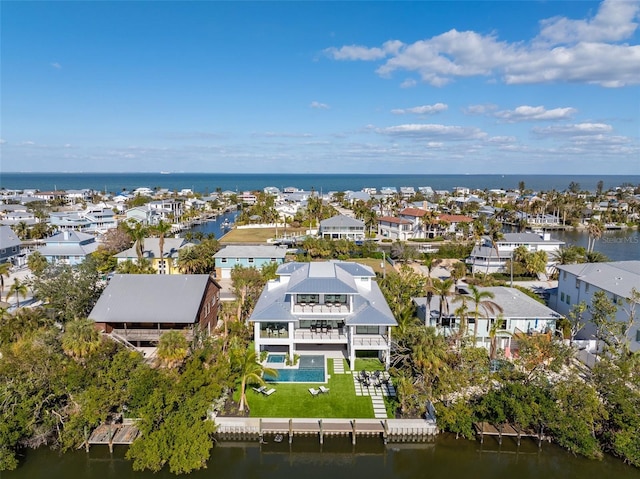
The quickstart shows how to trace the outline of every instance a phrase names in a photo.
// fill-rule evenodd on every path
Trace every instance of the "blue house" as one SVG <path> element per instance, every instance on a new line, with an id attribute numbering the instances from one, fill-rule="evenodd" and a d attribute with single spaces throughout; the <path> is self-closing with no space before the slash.
<path id="1" fill-rule="evenodd" d="M 264 264 L 272 263 L 283 264 L 287 251 L 287 247 L 270 245 L 229 245 L 214 254 L 216 278 L 223 279 L 227 279 L 231 277 L 231 270 L 237 265 L 244 267 L 254 267 L 260 270 Z"/>
<path id="2" fill-rule="evenodd" d="M 9 262 L 15 265 L 19 265 L 21 264 L 19 260 L 23 255 L 21 255 L 21 241 L 13 230 L 8 226 L 0 226 L 0 263 Z"/>
<path id="3" fill-rule="evenodd" d="M 98 245 L 94 236 L 84 233 L 73 231 L 67 231 L 65 230 L 44 240 L 45 246 L 37 250 L 51 263 L 60 263 L 74 265 L 81 263 L 92 253 L 97 249 Z"/>

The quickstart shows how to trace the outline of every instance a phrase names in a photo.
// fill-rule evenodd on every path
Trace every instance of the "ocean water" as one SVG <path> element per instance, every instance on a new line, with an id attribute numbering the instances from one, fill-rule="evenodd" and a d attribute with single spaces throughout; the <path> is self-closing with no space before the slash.
<path id="1" fill-rule="evenodd" d="M 330 191 L 358 191 L 366 187 L 380 188 L 386 186 L 410 186 L 415 187 L 430 186 L 435 190 L 451 190 L 458 186 L 476 189 L 516 189 L 520 181 L 525 181 L 525 187 L 538 191 L 566 190 L 571 182 L 577 182 L 583 190 L 595 191 L 598 181 L 602 180 L 605 189 L 627 184 L 640 185 L 640 175 L 461 175 L 457 174 L 441 175 L 417 174 L 413 175 L 375 174 L 229 174 L 203 173 L 66 173 L 62 172 L 38 173 L 0 172 L 0 189 L 37 189 L 41 191 L 59 189 L 63 190 L 88 188 L 102 192 L 115 193 L 140 187 L 161 188 L 179 191 L 185 188 L 204 194 L 212 193 L 219 189 L 235 191 L 260 190 L 270 185 L 278 188 L 295 187 L 303 190 Z"/>

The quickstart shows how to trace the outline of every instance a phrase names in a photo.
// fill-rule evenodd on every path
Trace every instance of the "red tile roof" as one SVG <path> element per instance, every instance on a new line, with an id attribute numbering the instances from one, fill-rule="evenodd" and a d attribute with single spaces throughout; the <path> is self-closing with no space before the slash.
<path id="1" fill-rule="evenodd" d="M 452 223 L 469 222 L 473 222 L 473 218 L 463 215 L 459 215 L 443 214 L 438 216 L 438 220 L 445 221 Z"/>
<path id="2" fill-rule="evenodd" d="M 378 222 L 380 223 L 381 222 L 397 224 L 412 224 L 411 221 L 405 219 L 394 217 L 384 216 L 378 218 Z"/>
<path id="3" fill-rule="evenodd" d="M 423 216 L 428 212 L 426 211 L 418 208 L 406 207 L 398 214 L 408 216 L 421 217 Z"/>

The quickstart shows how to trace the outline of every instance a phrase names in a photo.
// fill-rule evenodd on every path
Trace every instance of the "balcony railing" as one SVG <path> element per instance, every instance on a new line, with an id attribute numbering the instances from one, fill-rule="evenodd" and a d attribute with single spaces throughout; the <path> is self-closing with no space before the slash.
<path id="1" fill-rule="evenodd" d="M 349 313 L 349 305 L 342 303 L 296 303 L 293 307 L 293 314 L 345 314 Z"/>
<path id="2" fill-rule="evenodd" d="M 353 339 L 353 346 L 356 348 L 373 347 L 382 348 L 386 348 L 389 344 L 388 337 L 385 335 L 356 335 Z"/>
<path id="3" fill-rule="evenodd" d="M 162 334 L 171 330 L 167 329 L 163 330 L 151 329 L 121 329 L 113 329 L 112 332 L 125 339 L 128 341 L 159 341 Z M 187 340 L 192 340 L 193 336 L 193 331 L 190 329 L 179 329 L 179 331 L 184 334 Z"/>

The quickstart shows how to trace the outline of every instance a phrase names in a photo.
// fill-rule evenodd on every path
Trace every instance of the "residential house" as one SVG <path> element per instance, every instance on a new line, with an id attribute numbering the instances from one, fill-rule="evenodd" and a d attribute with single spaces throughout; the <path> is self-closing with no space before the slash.
<path id="1" fill-rule="evenodd" d="M 406 219 L 389 216 L 382 216 L 378 218 L 378 235 L 382 236 L 382 237 L 394 240 L 406 241 L 413 236 L 414 225 L 412 221 Z"/>
<path id="2" fill-rule="evenodd" d="M 411 222 L 412 224 L 411 238 L 425 238 L 426 236 L 427 225 L 424 224 L 425 217 L 429 213 L 424 209 L 417 208 L 411 207 L 406 207 L 398 213 L 399 218 L 407 220 Z"/>
<path id="3" fill-rule="evenodd" d="M 24 262 L 24 258 L 21 252 L 21 241 L 13 230 L 8 226 L 1 225 L 0 228 L 0 263 L 10 262 L 14 265 L 21 266 Z"/>
<path id="4" fill-rule="evenodd" d="M 457 237 L 463 236 L 464 232 L 463 227 L 464 224 L 469 224 L 473 223 L 473 218 L 465 215 L 451 214 L 440 214 L 436 216 L 437 223 L 438 235 L 454 235 Z"/>
<path id="5" fill-rule="evenodd" d="M 117 274 L 112 277 L 89 315 L 89 319 L 94 321 L 97 329 L 119 341 L 140 348 L 156 346 L 164 332 L 176 330 L 182 332 L 188 340 L 192 340 L 196 332 L 210 334 L 216 325 L 220 298 L 220 287 L 216 281 L 206 274 L 174 275 L 139 275 Z"/>
<path id="6" fill-rule="evenodd" d="M 466 316 L 466 335 L 472 338 L 476 335 L 476 346 L 491 349 L 492 336 L 494 336 L 494 348 L 503 350 L 506 357 L 510 357 L 514 346 L 514 339 L 521 335 L 546 334 L 551 336 L 555 334 L 556 324 L 561 315 L 517 289 L 506 287 L 479 287 L 478 291 L 491 293 L 495 296 L 490 300 L 500 307 L 492 311 L 480 306 L 477 322 L 474 314 L 475 308 L 468 287 L 464 285 L 457 288 L 457 295 L 443 305 L 443 315 L 440 314 L 440 298 L 436 295 L 429 301 L 427 297 L 412 298 L 416 305 L 418 318 L 427 326 L 435 327 L 440 333 L 449 336 L 460 332 L 461 318 L 455 312 L 462 305 L 463 297 L 468 309 Z M 502 320 L 501 324 L 496 321 Z"/>
<path id="7" fill-rule="evenodd" d="M 547 254 L 547 274 L 551 273 L 554 267 L 554 263 L 551 257 L 551 253 L 561 248 L 565 243 L 562 241 L 551 239 L 550 234 L 548 233 L 539 234 L 535 233 L 504 233 L 494 246 L 490 238 L 484 237 L 480 245 L 475 245 L 466 262 L 471 265 L 473 274 L 478 272 L 485 273 L 506 272 L 506 266 L 516 248 L 523 246 L 530 252 L 545 251 Z"/>
<path id="8" fill-rule="evenodd" d="M 344 215 L 336 215 L 336 216 L 320 221 L 319 236 L 325 239 L 330 239 L 334 240 L 341 239 L 346 239 L 352 241 L 361 241 L 365 239 L 365 225 L 364 221 Z"/>
<path id="9" fill-rule="evenodd" d="M 355 367 L 355 359 L 360 354 L 375 354 L 389 368 L 392 329 L 397 323 L 378 285 L 374 280 L 375 274 L 370 267 L 351 262 L 329 261 L 306 263 L 291 262 L 281 265 L 277 271 L 278 278 L 267 283 L 248 321 L 254 325 L 254 342 L 257 355 L 262 351 L 285 352 L 292 358 L 297 354 L 318 349 L 346 355 L 352 371 Z"/>
<path id="10" fill-rule="evenodd" d="M 150 262 L 151 266 L 160 274 L 179 274 L 180 272 L 177 266 L 177 260 L 179 256 L 179 251 L 184 248 L 194 246 L 194 245 L 183 238 L 177 238 L 165 237 L 164 241 L 162 257 L 160 255 L 160 238 L 145 238 L 143 242 L 143 253 L 142 257 Z M 136 250 L 137 241 L 132 247 L 115 255 L 118 263 L 129 261 L 138 262 L 138 256 Z"/>
<path id="11" fill-rule="evenodd" d="M 287 247 L 283 246 L 265 245 L 228 245 L 223 248 L 214 254 L 215 266 L 215 274 L 216 278 L 227 279 L 231 278 L 231 272 L 235 266 L 250 267 L 254 267 L 259 270 L 265 265 L 271 263 L 283 264 L 287 253 Z"/>
<path id="12" fill-rule="evenodd" d="M 599 291 L 603 291 L 617 309 L 615 317 L 617 321 L 628 322 L 632 304 L 627 301 L 631 296 L 632 290 L 640 291 L 640 261 L 636 260 L 615 262 L 557 265 L 558 275 L 558 284 L 557 293 L 550 301 L 558 313 L 564 316 L 568 315 L 574 306 L 583 301 L 590 307 L 595 293 Z M 584 327 L 576 335 L 577 340 L 595 340 L 596 326 L 591 320 L 591 315 L 588 309 L 583 314 Z M 627 338 L 632 352 L 640 351 L 640 326 L 637 319 L 628 332 Z"/>
<path id="13" fill-rule="evenodd" d="M 95 236 L 77 231 L 69 230 L 64 230 L 44 240 L 45 245 L 36 250 L 41 254 L 51 263 L 59 263 L 73 265 L 81 264 L 87 256 L 94 252 L 98 247 Z"/>
<path id="14" fill-rule="evenodd" d="M 400 195 L 404 198 L 409 198 L 415 195 L 415 188 L 413 187 L 407 186 L 403 186 L 401 187 L 400 188 Z"/>

